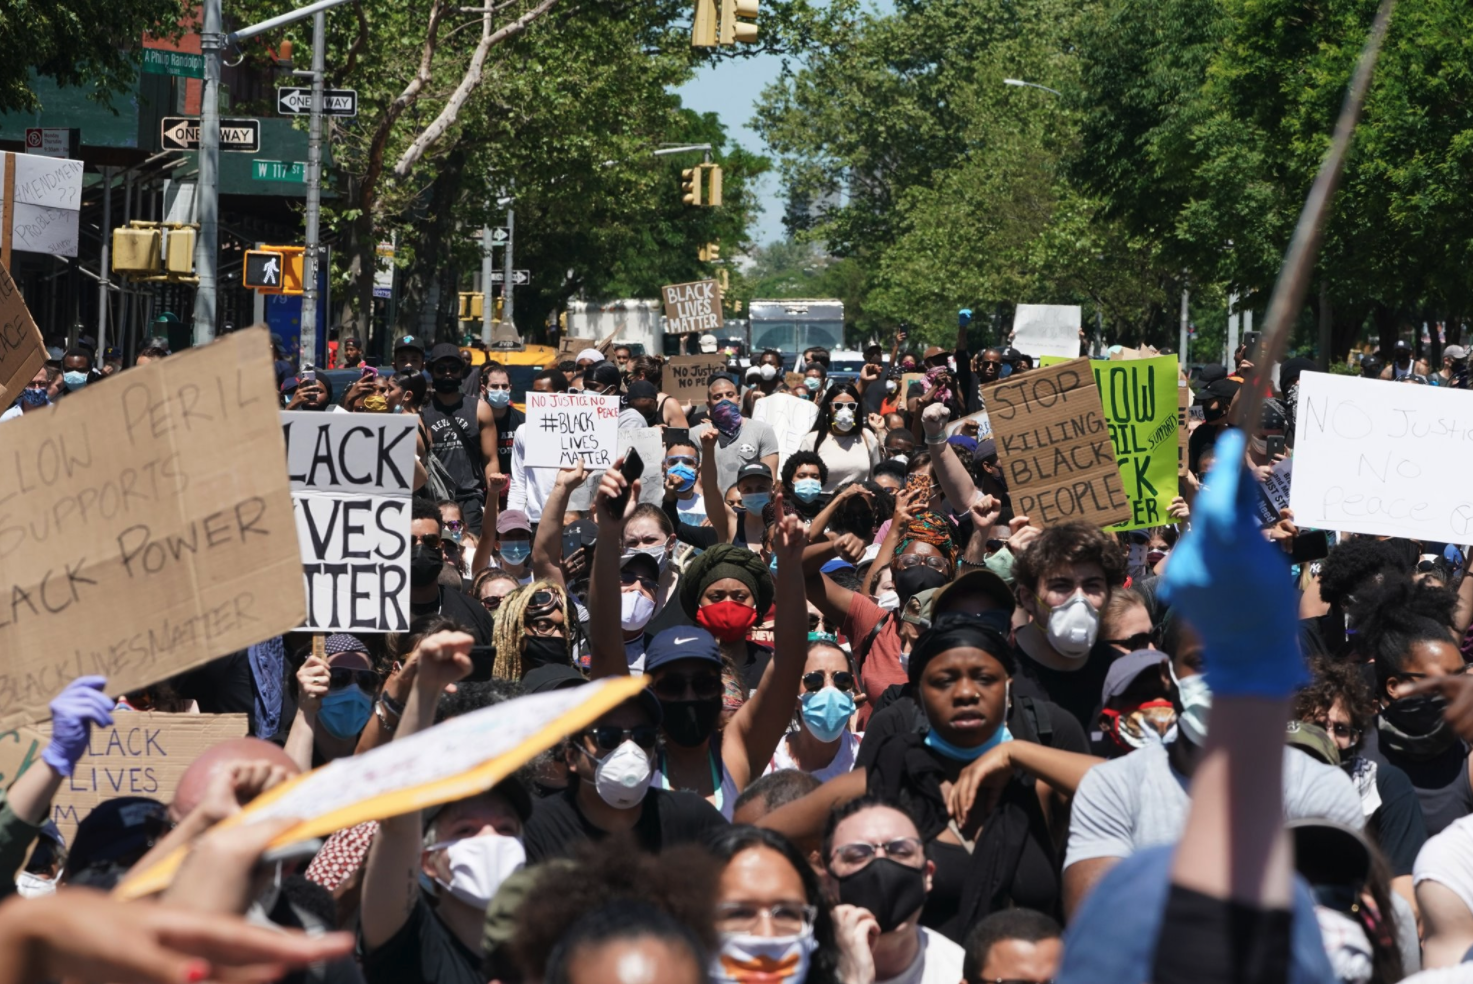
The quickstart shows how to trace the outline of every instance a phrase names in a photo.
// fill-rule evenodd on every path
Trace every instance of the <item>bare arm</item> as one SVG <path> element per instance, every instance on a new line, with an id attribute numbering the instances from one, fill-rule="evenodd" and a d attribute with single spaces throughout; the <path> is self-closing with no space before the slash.
<path id="1" fill-rule="evenodd" d="M 865 795 L 867 788 L 867 770 L 860 766 L 851 771 L 831 779 L 812 792 L 769 813 L 758 821 L 758 826 L 778 831 L 796 842 L 821 836 L 832 809 Z"/>
<path id="2" fill-rule="evenodd" d="M 1424 967 L 1430 969 L 1457 965 L 1469 948 L 1473 946 L 1473 914 L 1457 894 L 1440 882 L 1425 879 L 1415 890 L 1426 933 L 1423 946 Z"/>
<path id="3" fill-rule="evenodd" d="M 491 475 L 500 474 L 498 440 L 498 433 L 492 408 L 483 400 L 477 398 L 477 417 L 481 452 L 485 463 L 484 472 L 488 482 Z"/>
<path id="4" fill-rule="evenodd" d="M 932 472 L 954 512 L 961 513 L 968 509 L 978 494 L 971 475 L 956 454 L 950 452 L 945 442 L 945 427 L 949 419 L 949 411 L 944 404 L 932 404 L 921 414 L 928 448 L 931 452 Z"/>
<path id="5" fill-rule="evenodd" d="M 297 711 L 284 746 L 285 751 L 303 772 L 311 771 L 312 767 L 316 721 L 322 698 L 327 694 L 330 684 L 330 670 L 326 661 L 314 652 L 306 660 L 297 672 L 299 698 Z"/>
<path id="6" fill-rule="evenodd" d="M 1470 624 L 1473 624 L 1473 574 L 1465 570 L 1464 576 L 1457 592 L 1457 604 L 1454 612 L 1453 626 L 1458 636 L 1465 634 Z M 1464 556 L 1468 557 L 1470 548 L 1464 546 Z"/>
<path id="7" fill-rule="evenodd" d="M 422 430 L 416 425 L 416 452 L 414 464 L 413 489 L 417 492 L 424 487 L 428 479 L 428 473 L 424 462 L 427 451 Z"/>
<path id="8" fill-rule="evenodd" d="M 923 506 L 924 498 L 918 489 L 907 490 L 902 488 L 896 496 L 896 507 L 886 536 L 871 566 L 863 587 L 865 594 L 873 594 L 873 586 L 880 571 L 892 564 L 901 534 L 911 521 L 915 511 Z"/>
<path id="9" fill-rule="evenodd" d="M 681 404 L 676 400 L 664 394 L 660 394 L 664 397 L 663 404 L 662 419 L 665 426 L 680 429 L 689 429 L 687 417 Z"/>
<path id="10" fill-rule="evenodd" d="M 593 506 L 598 518 L 597 542 L 590 577 L 588 600 L 591 653 L 590 678 L 596 680 L 604 677 L 629 675 L 629 669 L 623 646 L 624 635 L 620 620 L 621 616 L 619 567 L 621 559 L 624 527 L 638 504 L 640 481 L 628 483 L 619 471 L 623 458 L 605 471 L 594 496 Z M 614 517 L 610 511 L 612 500 L 627 490 L 628 494 L 621 516 Z"/>
<path id="11" fill-rule="evenodd" d="M 1100 857 L 1078 861 L 1063 870 L 1063 902 L 1066 919 L 1071 919 L 1079 907 L 1097 884 L 1122 859 L 1113 857 Z"/>
<path id="12" fill-rule="evenodd" d="M 421 812 L 413 811 L 383 820 L 369 852 L 365 866 L 360 920 L 365 950 L 370 951 L 382 946 L 404 926 L 418 899 L 423 839 Z M 421 641 L 418 650 L 418 667 L 408 702 L 394 737 L 400 740 L 432 726 L 436 704 L 446 685 L 465 677 L 471 670 L 470 650 L 475 638 L 462 632 L 438 632 Z"/>
<path id="13" fill-rule="evenodd" d="M 707 516 L 718 537 L 718 542 L 729 543 L 734 541 L 739 515 L 728 508 L 725 499 L 725 490 L 721 489 L 716 462 L 716 451 L 719 435 L 714 426 L 710 426 L 699 436 L 701 456 L 699 467 L 701 489 Z"/>
<path id="14" fill-rule="evenodd" d="M 803 567 L 805 582 L 805 595 L 826 618 L 837 622 L 846 618 L 854 596 L 854 592 L 837 584 L 820 571 L 821 566 L 835 555 L 833 540 L 811 546 L 804 552 Z"/>
<path id="15" fill-rule="evenodd" d="M 548 496 L 531 550 L 530 560 L 534 577 L 553 581 L 561 585 L 565 584 L 561 563 L 562 553 L 563 519 L 572 491 L 583 483 L 587 476 L 586 468 L 580 459 L 576 468 L 559 470 L 553 487 Z"/>

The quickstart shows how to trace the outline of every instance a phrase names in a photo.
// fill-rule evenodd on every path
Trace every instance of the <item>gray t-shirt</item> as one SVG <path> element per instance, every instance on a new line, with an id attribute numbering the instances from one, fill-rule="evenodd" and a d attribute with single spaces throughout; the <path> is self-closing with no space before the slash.
<path id="1" fill-rule="evenodd" d="M 723 493 L 735 484 L 737 473 L 743 465 L 778 453 L 779 449 L 775 433 L 767 423 L 743 417 L 742 423 L 735 437 L 729 441 L 723 436 L 719 436 L 717 441 L 716 462 L 720 487 Z M 690 430 L 690 437 L 699 446 L 700 437 L 713 426 L 708 422 L 703 422 Z"/>
<path id="2" fill-rule="evenodd" d="M 1189 804 L 1186 778 L 1171 769 L 1165 745 L 1152 745 L 1091 768 L 1080 783 L 1072 804 L 1065 867 L 1086 859 L 1127 857 L 1141 849 L 1176 842 L 1184 827 Z M 1284 749 L 1284 814 L 1286 819 L 1323 818 L 1363 830 L 1364 816 L 1354 785 L 1341 770 L 1317 761 L 1304 752 L 1288 747 Z"/>

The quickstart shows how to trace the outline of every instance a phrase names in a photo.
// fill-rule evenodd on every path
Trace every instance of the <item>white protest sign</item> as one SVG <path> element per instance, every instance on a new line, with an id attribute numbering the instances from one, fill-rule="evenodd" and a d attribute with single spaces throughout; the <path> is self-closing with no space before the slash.
<path id="1" fill-rule="evenodd" d="M 752 419 L 765 422 L 773 429 L 779 448 L 779 471 L 790 454 L 798 450 L 803 437 L 811 432 L 818 413 L 816 403 L 781 393 L 767 396 L 757 401 L 752 414 Z"/>
<path id="2" fill-rule="evenodd" d="M 8 154 L 8 158 L 14 169 L 14 202 L 73 211 L 80 209 L 84 165 L 82 161 L 24 154 Z"/>
<path id="3" fill-rule="evenodd" d="M 663 478 L 662 467 L 665 450 L 664 439 L 664 429 L 659 427 L 623 428 L 617 431 L 617 458 L 622 458 L 632 449 L 639 452 L 643 465 L 639 502 L 658 504 L 663 501 Z M 585 482 L 571 492 L 568 506 L 569 510 L 584 511 L 591 509 L 592 497 L 602 477 L 602 470 L 591 473 Z"/>
<path id="4" fill-rule="evenodd" d="M 1056 356 L 1073 359 L 1080 355 L 1079 331 L 1082 325 L 1082 308 L 1076 305 L 1046 305 L 1018 304 L 1015 312 L 1013 347 L 1021 352 L 1035 357 Z"/>
<path id="5" fill-rule="evenodd" d="M 261 795 L 239 813 L 222 822 L 222 827 L 283 817 L 298 820 L 273 841 L 274 846 L 328 834 L 369 820 L 379 820 L 461 799 L 485 791 L 562 738 L 594 722 L 608 710 L 632 698 L 647 684 L 643 677 L 616 676 L 571 688 L 507 700 L 448 720 L 419 733 L 384 744 L 365 753 L 338 759 Z M 167 887 L 187 851 L 182 849 L 146 871 L 134 871 L 116 893 L 123 900 Z"/>
<path id="6" fill-rule="evenodd" d="M 579 393 L 538 393 L 529 391 L 526 395 L 526 467 L 573 468 L 580 459 L 587 468 L 609 468 L 617 456 L 619 397 Z"/>
<path id="7" fill-rule="evenodd" d="M 12 246 L 18 250 L 68 257 L 77 257 L 78 247 L 79 211 L 47 207 L 16 202 L 13 206 L 12 228 Z"/>
<path id="8" fill-rule="evenodd" d="M 317 632 L 404 632 L 409 622 L 410 501 L 413 491 L 416 425 L 414 416 L 358 413 L 281 412 L 307 604 L 305 630 Z"/>
<path id="9" fill-rule="evenodd" d="M 1463 544 L 1473 540 L 1473 484 L 1470 480 L 1469 452 L 1473 450 L 1473 402 L 1466 393 L 1447 389 L 1306 372 L 1299 379 L 1291 505 L 1297 526 L 1375 535 L 1389 535 Z"/>
<path id="10" fill-rule="evenodd" d="M 1293 458 L 1285 458 L 1276 464 L 1271 472 L 1259 487 L 1260 497 L 1258 507 L 1260 525 L 1269 525 L 1279 521 L 1279 510 L 1290 508 L 1293 462 Z"/>
<path id="11" fill-rule="evenodd" d="M 990 418 L 987 412 L 983 410 L 956 420 L 947 425 L 946 432 L 949 437 L 962 432 L 969 422 L 975 422 L 977 426 L 975 437 L 979 441 L 991 437 L 992 433 Z"/>

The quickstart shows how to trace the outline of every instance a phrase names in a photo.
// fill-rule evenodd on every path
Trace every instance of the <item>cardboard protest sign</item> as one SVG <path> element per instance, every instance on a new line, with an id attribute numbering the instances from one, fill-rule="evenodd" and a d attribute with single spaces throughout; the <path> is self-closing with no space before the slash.
<path id="1" fill-rule="evenodd" d="M 301 628 L 316 632 L 407 632 L 410 618 L 409 604 L 410 520 L 416 446 L 416 420 L 412 415 L 325 413 L 293 411 L 281 413 L 306 595 L 307 617 Z"/>
<path id="2" fill-rule="evenodd" d="M 902 373 L 898 392 L 902 401 L 921 396 L 925 391 L 927 374 L 923 372 Z"/>
<path id="3" fill-rule="evenodd" d="M 665 452 L 664 429 L 660 427 L 624 428 L 617 431 L 617 448 L 616 460 L 623 457 L 632 449 L 638 450 L 644 466 L 642 474 L 639 502 L 658 504 L 663 501 L 663 477 L 662 466 Z M 584 483 L 570 492 L 568 508 L 572 510 L 586 511 L 592 508 L 592 498 L 602 476 L 604 470 L 592 471 Z"/>
<path id="4" fill-rule="evenodd" d="M 1112 527 L 1115 532 L 1157 526 L 1170 522 L 1166 511 L 1178 492 L 1177 471 L 1181 428 L 1178 413 L 1177 361 L 1173 356 L 1118 361 L 1091 360 L 1091 366 L 1102 401 L 1102 409 L 1120 471 L 1121 484 L 1130 503 L 1131 519 Z"/>
<path id="5" fill-rule="evenodd" d="M 667 334 L 695 332 L 713 332 L 723 327 L 720 286 L 716 280 L 705 280 L 662 287 Z"/>
<path id="6" fill-rule="evenodd" d="M 751 419 L 767 423 L 773 430 L 779 446 L 779 472 L 789 455 L 798 450 L 803 437 L 811 432 L 818 413 L 817 404 L 791 395 L 775 393 L 755 402 Z"/>
<path id="7" fill-rule="evenodd" d="M 1193 399 L 1193 394 L 1190 388 L 1179 380 L 1177 389 L 1178 407 L 1178 476 L 1185 476 L 1188 470 L 1189 464 L 1188 448 L 1189 426 L 1188 418 Z"/>
<path id="8" fill-rule="evenodd" d="M 1466 393 L 1438 387 L 1393 384 L 1305 371 L 1299 382 L 1290 506 L 1300 527 L 1466 544 L 1473 539 L 1473 485 L 1469 481 L 1468 448 L 1473 446 L 1473 404 Z"/>
<path id="9" fill-rule="evenodd" d="M 979 440 L 983 440 L 992 436 L 992 430 L 990 418 L 985 410 L 961 418 L 948 424 L 946 430 L 948 437 L 961 433 L 970 434 L 970 423 L 975 422 L 976 426 L 974 437 Z"/>
<path id="10" fill-rule="evenodd" d="M 464 798 L 485 791 L 562 738 L 589 725 L 610 709 L 639 693 L 647 683 L 644 677 L 619 676 L 600 680 L 584 686 L 516 698 L 456 717 L 411 736 L 400 738 L 362 754 L 338 759 L 263 794 L 221 825 L 233 825 L 274 818 L 293 818 L 299 821 L 278 837 L 273 846 L 321 836 L 370 820 L 380 820 Z M 167 887 L 184 855 L 183 850 L 149 870 L 132 875 L 114 894 L 126 900 Z"/>
<path id="11" fill-rule="evenodd" d="M 558 352 L 558 356 L 567 356 L 571 359 L 580 352 L 597 346 L 597 339 L 568 337 L 564 336 L 560 342 Z"/>
<path id="12" fill-rule="evenodd" d="M 608 468 L 616 458 L 619 397 L 583 393 L 540 393 L 528 391 L 526 395 L 526 467 L 574 467 L 580 459 L 587 468 Z"/>
<path id="13" fill-rule="evenodd" d="M 791 372 L 784 373 L 784 385 L 791 391 L 797 391 L 805 386 L 804 377 L 803 373 Z"/>
<path id="14" fill-rule="evenodd" d="M 678 356 L 670 358 L 665 365 L 662 378 L 665 390 L 679 402 L 701 404 L 707 401 L 707 389 L 711 376 L 727 372 L 727 359 L 718 353 L 708 355 Z"/>
<path id="15" fill-rule="evenodd" d="M 1133 512 L 1125 493 L 1088 360 L 1078 359 L 1019 374 L 985 388 L 983 393 L 1016 514 L 1028 516 L 1032 525 L 1044 527 L 1077 520 L 1105 527 L 1128 520 Z"/>
<path id="16" fill-rule="evenodd" d="M 243 330 L 71 395 L 55 407 L 6 423 L 0 461 L 0 689 L 0 729 L 46 719 L 48 701 L 77 675 L 103 674 L 114 694 L 134 690 L 300 625 L 305 610 L 301 593 L 279 589 L 301 578 L 301 562 L 292 510 L 268 334 L 264 328 Z"/>
<path id="17" fill-rule="evenodd" d="M 1258 517 L 1261 525 L 1270 525 L 1279 521 L 1279 510 L 1290 508 L 1293 467 L 1294 458 L 1285 458 L 1276 464 L 1271 472 L 1259 486 Z"/>
<path id="18" fill-rule="evenodd" d="M 0 788 L 7 788 L 38 759 L 49 741 L 49 736 L 27 726 L 0 733 Z"/>
<path id="19" fill-rule="evenodd" d="M 8 407 L 42 367 L 47 357 L 44 340 L 8 270 L 0 264 L 0 407 Z"/>
<path id="20" fill-rule="evenodd" d="M 1013 345 L 1018 351 L 1035 357 L 1048 356 L 1059 356 L 1071 359 L 1078 357 L 1080 352 L 1079 332 L 1082 325 L 1082 308 L 1076 305 L 1046 305 L 1018 304 L 1015 312 Z"/>

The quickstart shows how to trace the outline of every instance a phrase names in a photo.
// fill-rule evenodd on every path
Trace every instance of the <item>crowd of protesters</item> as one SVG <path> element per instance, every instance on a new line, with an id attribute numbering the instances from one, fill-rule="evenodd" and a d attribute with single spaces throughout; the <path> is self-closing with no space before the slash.
<path id="1" fill-rule="evenodd" d="M 351 984 L 740 981 L 761 984 L 1045 984 L 1053 982 L 1473 981 L 1473 808 L 1473 580 L 1465 577 L 1467 545 L 1329 532 L 1319 557 L 1289 511 L 1261 524 L 1257 480 L 1294 449 L 1297 380 L 1314 364 L 1290 358 L 1272 379 L 1244 358 L 1194 373 L 1188 463 L 1166 526 L 1118 533 L 1074 522 L 1041 528 L 1017 512 L 983 416 L 987 385 L 1034 364 L 1010 346 L 969 351 L 966 311 L 953 349 L 871 346 L 856 379 L 831 378 L 828 351 L 760 352 L 710 381 L 705 402 L 681 403 L 665 390 L 660 357 L 593 348 L 535 374 L 530 390 L 618 396 L 621 427 L 661 429 L 660 490 L 619 473 L 530 467 L 509 371 L 493 361 L 472 368 L 460 347 L 400 339 L 390 368 L 367 367 L 353 339 L 338 354 L 362 375 L 337 394 L 328 376 L 273 354 L 284 410 L 414 414 L 419 422 L 408 633 L 384 636 L 279 636 L 131 694 L 83 676 L 54 698 L 45 751 L 8 787 L 0 813 L 0 857 L 16 877 L 0 889 L 0 938 L 9 943 L 0 982 L 317 979 Z M 283 825 L 223 822 L 289 778 L 505 701 L 634 673 L 650 685 L 486 791 L 436 808 L 352 826 L 285 860 L 263 852 Z M 251 736 L 213 746 L 189 767 L 170 800 L 104 799 L 66 840 L 50 820 L 52 800 L 87 750 L 90 732 L 133 710 L 248 714 Z M 58 352 L 0 420 L 34 412 L 126 369 L 82 346 Z M 1466 349 L 1449 344 L 1435 372 L 1400 344 L 1361 365 L 1367 387 L 1383 379 L 1467 389 Z M 189 853 L 167 891 L 149 900 L 115 904 L 100 893 L 184 846 Z M 754 408 L 776 393 L 813 401 L 815 423 L 790 454 Z M 1237 430 L 1235 409 L 1256 387 L 1266 395 L 1262 416 Z"/>

